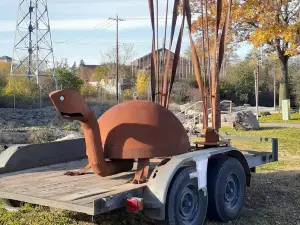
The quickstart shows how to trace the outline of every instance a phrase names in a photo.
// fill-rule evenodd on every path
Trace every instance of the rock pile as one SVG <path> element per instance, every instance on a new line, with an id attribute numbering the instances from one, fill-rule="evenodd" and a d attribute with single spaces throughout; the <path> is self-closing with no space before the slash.
<path id="1" fill-rule="evenodd" d="M 58 116 L 56 110 L 52 107 L 48 107 L 46 108 L 30 110 L 24 109 L 19 109 L 1 108 L 0 111 L 0 125 L 15 124 L 15 125 L 26 126 L 37 126 L 46 125 L 54 121 L 57 121 L 62 120 L 60 116 Z M 104 113 L 109 107 L 107 106 L 92 106 L 90 107 L 97 117 L 98 117 Z"/>
<path id="2" fill-rule="evenodd" d="M 256 117 L 252 111 L 248 110 L 249 111 L 241 111 L 232 113 L 228 119 L 229 124 L 236 130 L 247 130 L 245 131 L 252 130 L 257 130 L 261 127 L 259 127 L 259 123 Z"/>

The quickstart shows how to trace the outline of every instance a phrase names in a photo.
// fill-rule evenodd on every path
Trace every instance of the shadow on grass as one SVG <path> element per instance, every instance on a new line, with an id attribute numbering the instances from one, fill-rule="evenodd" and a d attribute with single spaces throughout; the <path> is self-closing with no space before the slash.
<path id="1" fill-rule="evenodd" d="M 260 127 L 260 129 L 258 130 L 263 131 L 274 130 L 287 129 L 285 127 L 281 127 L 275 126 L 273 127 Z"/>
<path id="2" fill-rule="evenodd" d="M 289 120 L 298 121 L 300 122 L 300 119 L 298 118 L 292 118 Z"/>

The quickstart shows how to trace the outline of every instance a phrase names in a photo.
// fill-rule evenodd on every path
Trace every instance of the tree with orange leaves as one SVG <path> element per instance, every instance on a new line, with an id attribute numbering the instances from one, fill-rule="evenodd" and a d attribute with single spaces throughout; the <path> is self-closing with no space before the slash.
<path id="1" fill-rule="evenodd" d="M 232 9 L 232 24 L 230 41 L 247 41 L 252 44 L 256 48 L 263 45 L 267 46 L 275 53 L 280 62 L 281 66 L 280 95 L 280 101 L 289 98 L 288 64 L 290 57 L 300 54 L 300 0 L 235 0 Z M 217 13 L 213 11 L 214 7 L 209 8 L 215 1 L 208 0 L 208 14 L 201 13 L 201 7 L 199 1 L 193 0 L 194 12 L 200 13 L 199 18 L 193 23 L 194 32 L 198 32 L 202 30 L 200 21 L 202 20 L 202 14 L 204 17 L 204 21 L 213 21 L 212 19 Z M 208 22 L 208 30 L 214 28 L 212 22 Z M 199 36 L 199 41 L 201 41 L 202 35 Z"/>

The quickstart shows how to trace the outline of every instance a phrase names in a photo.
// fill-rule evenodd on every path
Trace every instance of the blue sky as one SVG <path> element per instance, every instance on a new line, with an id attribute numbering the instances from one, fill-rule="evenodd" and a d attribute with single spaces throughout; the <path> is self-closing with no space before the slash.
<path id="1" fill-rule="evenodd" d="M 151 51 L 151 30 L 148 7 L 148 1 L 144 0 L 53 0 L 48 0 L 48 6 L 53 44 L 55 59 L 67 58 L 70 63 L 83 59 L 86 63 L 95 64 L 101 62 L 101 52 L 103 53 L 115 45 L 115 23 L 112 21 L 108 21 L 108 17 L 115 17 L 117 13 L 124 21 L 120 22 L 120 35 L 119 39 L 120 43 L 134 43 L 137 51 L 136 58 L 145 54 Z M 19 0 L 4 1 L 0 0 L 0 55 L 12 56 L 14 34 Z M 252 48 L 248 44 L 242 44 L 238 52 L 239 56 L 243 57 Z M 165 12 L 165 0 L 160 0 L 159 11 L 159 17 L 163 19 Z M 164 21 L 160 19 L 159 26 L 159 37 L 162 41 L 163 33 Z M 185 33 L 182 49 L 185 50 L 188 46 L 187 33 Z M 169 17 L 171 17 L 172 10 L 170 6 L 169 11 Z"/>

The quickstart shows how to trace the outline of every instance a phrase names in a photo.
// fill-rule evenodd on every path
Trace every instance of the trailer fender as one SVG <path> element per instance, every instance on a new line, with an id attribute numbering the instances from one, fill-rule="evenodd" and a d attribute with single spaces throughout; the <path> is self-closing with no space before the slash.
<path id="1" fill-rule="evenodd" d="M 172 157 L 166 164 L 156 167 L 153 171 L 145 188 L 144 196 L 143 200 L 144 204 L 144 210 L 147 216 L 151 218 L 159 220 L 163 220 L 165 216 L 165 207 L 168 191 L 170 187 L 172 181 L 177 172 L 183 167 L 192 164 L 197 170 L 197 172 L 190 174 L 190 178 L 198 178 L 198 186 L 199 190 L 203 190 L 207 194 L 206 180 L 207 182 L 207 164 L 210 157 L 214 155 L 223 154 L 230 151 L 237 150 L 233 147 L 220 147 L 218 148 L 213 148 L 205 150 L 197 151 L 184 154 Z"/>
<path id="2" fill-rule="evenodd" d="M 197 172 L 190 174 L 190 178 L 197 178 L 198 182 L 198 190 L 202 190 L 204 192 L 204 196 L 207 196 L 207 173 L 208 161 L 208 157 L 194 157 L 193 160 L 196 164 L 196 168 Z"/>
<path id="3" fill-rule="evenodd" d="M 245 157 L 240 151 L 236 150 L 231 150 L 233 151 L 226 152 L 225 154 L 230 157 L 237 159 L 241 164 L 243 166 L 246 178 L 246 183 L 248 187 L 250 187 L 251 181 L 251 172 L 249 166 Z"/>

